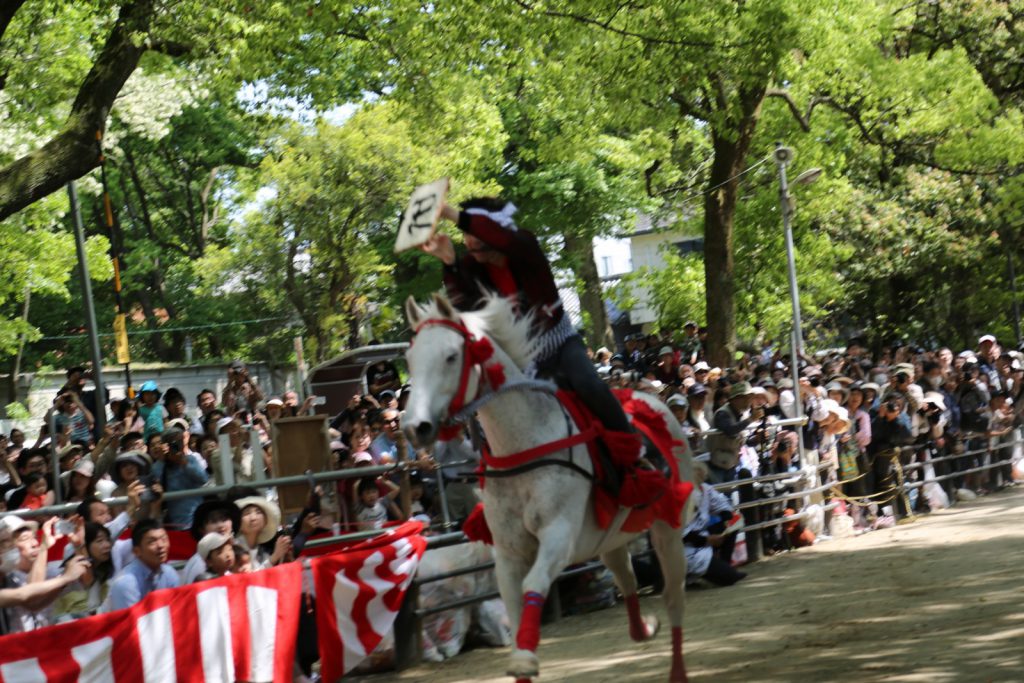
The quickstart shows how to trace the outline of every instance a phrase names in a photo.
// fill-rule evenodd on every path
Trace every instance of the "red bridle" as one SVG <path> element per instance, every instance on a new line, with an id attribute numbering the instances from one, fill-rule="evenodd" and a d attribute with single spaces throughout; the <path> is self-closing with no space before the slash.
<path id="1" fill-rule="evenodd" d="M 468 400 L 468 383 L 471 370 L 475 367 L 481 367 L 481 382 L 486 378 L 495 390 L 505 381 L 500 364 L 494 364 L 490 367 L 484 368 L 484 364 L 493 356 L 494 349 L 489 339 L 485 337 L 478 339 L 460 322 L 444 319 L 431 319 L 425 320 L 418 324 L 414 331 L 414 335 L 418 335 L 423 328 L 431 325 L 447 327 L 461 335 L 464 341 L 463 360 L 458 386 L 448 407 L 447 414 L 442 422 L 439 439 L 446 441 L 456 437 L 461 431 L 461 425 L 452 423 L 451 419 L 466 407 Z"/>

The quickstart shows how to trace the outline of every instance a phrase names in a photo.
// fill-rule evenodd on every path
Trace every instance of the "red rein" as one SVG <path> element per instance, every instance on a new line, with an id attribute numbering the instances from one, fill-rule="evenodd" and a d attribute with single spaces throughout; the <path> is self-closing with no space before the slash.
<path id="1" fill-rule="evenodd" d="M 504 368 L 497 362 L 488 365 L 484 365 L 493 355 L 494 349 L 489 339 L 485 337 L 478 339 L 462 323 L 446 319 L 427 319 L 419 324 L 414 331 L 417 335 L 425 326 L 436 325 L 446 327 L 460 334 L 464 340 L 463 362 L 457 389 L 449 405 L 445 422 L 449 420 L 463 409 L 467 403 L 468 384 L 471 369 L 476 366 L 483 367 L 483 377 L 489 384 L 493 390 L 497 390 L 505 381 Z M 438 438 L 446 442 L 461 434 L 462 426 L 457 424 L 443 424 Z"/>

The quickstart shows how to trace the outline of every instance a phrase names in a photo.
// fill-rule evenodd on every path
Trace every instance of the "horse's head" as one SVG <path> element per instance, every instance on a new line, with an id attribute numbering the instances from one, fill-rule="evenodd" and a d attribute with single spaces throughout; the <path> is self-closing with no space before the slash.
<path id="1" fill-rule="evenodd" d="M 481 373 L 472 370 L 488 356 L 489 342 L 475 339 L 464 327 L 457 312 L 445 297 L 435 294 L 431 303 L 420 307 L 410 295 L 406 303 L 406 316 L 416 336 L 406 354 L 407 362 L 411 377 L 411 395 L 404 409 L 403 428 L 410 440 L 421 448 L 434 443 L 450 418 L 475 396 L 479 387 Z"/>

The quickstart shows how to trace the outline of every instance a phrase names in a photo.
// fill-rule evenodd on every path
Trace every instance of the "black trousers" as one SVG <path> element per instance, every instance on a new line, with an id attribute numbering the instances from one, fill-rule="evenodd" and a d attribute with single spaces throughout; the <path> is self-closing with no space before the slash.
<path id="1" fill-rule="evenodd" d="M 586 348 L 581 338 L 577 335 L 570 338 L 548 359 L 538 364 L 538 369 L 542 375 L 555 378 L 559 383 L 564 383 L 579 396 L 584 403 L 608 430 L 623 432 L 631 431 L 630 423 L 621 406 L 606 383 L 599 378 L 593 364 L 586 354 Z"/>
<path id="2" fill-rule="evenodd" d="M 746 576 L 745 573 L 741 572 L 736 569 L 729 563 L 716 556 L 713 557 L 703 578 L 714 584 L 721 586 L 730 586 Z"/>

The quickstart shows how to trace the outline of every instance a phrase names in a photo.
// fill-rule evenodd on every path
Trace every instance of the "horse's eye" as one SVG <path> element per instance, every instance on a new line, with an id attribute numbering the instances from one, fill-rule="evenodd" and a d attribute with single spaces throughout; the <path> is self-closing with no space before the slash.
<path id="1" fill-rule="evenodd" d="M 456 353 L 452 353 L 446 357 L 445 362 L 449 364 L 454 364 L 458 357 L 458 354 Z"/>

